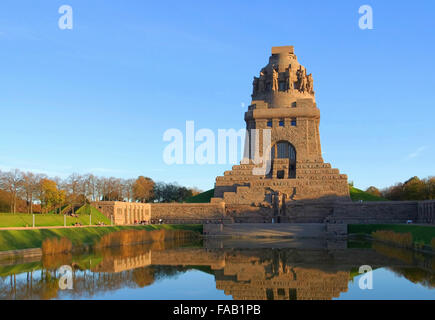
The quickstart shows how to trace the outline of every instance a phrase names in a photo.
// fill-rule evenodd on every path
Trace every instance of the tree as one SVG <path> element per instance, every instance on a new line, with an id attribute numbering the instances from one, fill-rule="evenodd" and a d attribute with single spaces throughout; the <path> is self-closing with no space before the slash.
<path id="1" fill-rule="evenodd" d="M 128 201 L 132 201 L 134 197 L 134 193 L 133 188 L 135 181 L 134 179 L 128 179 L 126 180 L 121 180 L 122 192 L 123 198 L 127 199 L 125 200 Z"/>
<path id="2" fill-rule="evenodd" d="M 203 192 L 204 191 L 196 187 L 192 187 L 194 188 L 190 188 L 191 192 L 192 192 L 192 196 L 195 196 Z"/>
<path id="3" fill-rule="evenodd" d="M 425 186 L 424 181 L 420 180 L 416 175 L 405 182 L 403 186 L 404 196 L 405 197 L 401 200 L 424 200 L 425 198 Z"/>
<path id="4" fill-rule="evenodd" d="M 39 199 L 41 202 L 41 206 L 45 208 L 47 213 L 51 208 L 56 208 L 57 206 L 61 206 L 64 202 L 66 198 L 66 194 L 65 190 L 59 190 L 55 181 L 45 178 L 40 181 L 39 188 Z"/>
<path id="5" fill-rule="evenodd" d="M 154 181 L 150 178 L 142 176 L 139 176 L 134 182 L 132 187 L 133 191 L 133 199 L 140 202 L 144 203 L 150 201 L 154 196 L 154 185 L 155 185 Z"/>
<path id="6" fill-rule="evenodd" d="M 84 188 L 85 192 L 85 197 L 90 201 L 96 201 L 98 198 L 98 178 L 96 177 L 92 174 L 85 174 L 83 178 Z"/>
<path id="7" fill-rule="evenodd" d="M 23 185 L 23 174 L 19 169 L 15 169 L 8 172 L 1 173 L 0 178 L 0 188 L 9 192 L 10 196 L 10 208 L 11 212 L 16 213 L 17 199 Z"/>
<path id="8" fill-rule="evenodd" d="M 371 187 L 367 188 L 365 192 L 366 192 L 375 196 L 380 197 L 382 196 L 380 190 L 373 186 L 369 186 Z"/>
<path id="9" fill-rule="evenodd" d="M 402 183 L 398 183 L 393 186 L 389 187 L 382 191 L 382 196 L 387 199 L 395 201 L 402 200 L 404 196 L 403 188 L 403 184 Z"/>
<path id="10" fill-rule="evenodd" d="M 430 200 L 434 200 L 435 198 L 435 177 L 430 177 L 426 179 L 427 191 L 427 199 Z"/>
<path id="11" fill-rule="evenodd" d="M 23 174 L 23 180 L 22 187 L 25 200 L 26 200 L 27 210 L 28 213 L 33 213 L 33 204 L 36 193 L 37 195 L 39 181 L 45 176 L 40 174 L 35 174 L 31 172 L 27 172 Z"/>
<path id="12" fill-rule="evenodd" d="M 184 187 L 182 187 L 175 183 L 171 183 L 165 184 L 167 183 L 157 182 L 154 187 L 155 199 L 159 202 L 182 202 L 187 198 L 192 196 L 192 190 Z"/>
<path id="13" fill-rule="evenodd" d="M 72 208 L 72 212 L 74 213 L 74 207 L 78 205 L 83 204 L 84 185 L 82 176 L 76 173 L 72 173 L 67 179 L 65 184 L 67 199 L 68 203 L 70 204 Z"/>

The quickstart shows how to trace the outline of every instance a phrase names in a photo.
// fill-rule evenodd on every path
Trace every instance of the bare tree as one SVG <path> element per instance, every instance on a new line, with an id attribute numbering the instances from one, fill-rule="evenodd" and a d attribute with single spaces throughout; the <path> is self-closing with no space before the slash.
<path id="1" fill-rule="evenodd" d="M 2 173 L 0 177 L 0 188 L 4 189 L 10 193 L 10 206 L 12 213 L 16 213 L 17 202 L 18 196 L 20 192 L 23 185 L 23 174 L 19 169 L 15 169 L 8 172 Z"/>
<path id="2" fill-rule="evenodd" d="M 133 201 L 134 190 L 135 179 L 126 179 L 121 182 L 122 186 L 123 194 L 123 196 L 126 200 L 130 202 Z"/>
<path id="3" fill-rule="evenodd" d="M 82 200 L 80 196 L 84 193 L 83 187 L 82 178 L 79 174 L 75 173 L 73 173 L 66 179 L 66 183 L 67 201 L 71 206 L 72 208 L 72 212 L 74 215 L 74 207 L 82 202 L 81 200 Z"/>
<path id="4" fill-rule="evenodd" d="M 35 174 L 31 172 L 25 172 L 27 173 L 23 173 L 23 177 L 22 190 L 27 206 L 27 213 L 33 214 L 33 203 L 37 194 L 40 180 L 46 176 L 39 174 Z"/>

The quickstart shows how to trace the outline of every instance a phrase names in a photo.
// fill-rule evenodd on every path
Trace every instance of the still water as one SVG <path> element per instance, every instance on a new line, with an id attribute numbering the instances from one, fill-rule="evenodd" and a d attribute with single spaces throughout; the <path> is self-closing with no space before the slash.
<path id="1" fill-rule="evenodd" d="M 320 299 L 324 300 L 341 299 L 435 299 L 435 256 L 428 255 L 375 243 L 313 241 L 304 243 L 287 241 L 255 242 L 238 242 L 230 240 L 205 240 L 193 242 L 157 242 L 150 244 L 91 250 L 84 253 L 55 255 L 22 261 L 0 261 L 0 299 L 266 299 L 293 300 Z M 373 270 L 373 288 L 362 290 L 359 285 L 362 275 L 358 272 L 361 265 L 370 265 Z M 71 267 L 72 289 L 59 289 L 59 279 L 65 275 L 59 268 L 66 265 Z"/>

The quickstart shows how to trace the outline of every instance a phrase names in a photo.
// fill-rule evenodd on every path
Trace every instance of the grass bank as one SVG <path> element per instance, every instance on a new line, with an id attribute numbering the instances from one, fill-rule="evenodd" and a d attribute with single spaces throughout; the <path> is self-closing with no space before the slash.
<path id="1" fill-rule="evenodd" d="M 399 233 L 411 233 L 412 237 L 414 243 L 423 243 L 430 246 L 433 238 L 435 238 L 435 226 L 408 225 L 388 224 L 349 224 L 348 227 L 348 234 L 363 234 L 370 235 L 374 232 L 379 231 L 391 231 Z"/>
<path id="2" fill-rule="evenodd" d="M 351 200 L 354 201 L 361 201 L 359 200 L 366 201 L 388 201 L 390 200 L 380 197 L 376 196 L 359 189 L 352 186 L 349 186 L 349 191 Z"/>
<path id="3" fill-rule="evenodd" d="M 46 239 L 53 238 L 61 238 L 65 237 L 71 241 L 73 245 L 92 245 L 96 243 L 104 236 L 113 232 L 125 230 L 188 230 L 202 233 L 202 225 L 146 225 L 144 226 L 122 226 L 94 227 L 72 228 L 46 229 L 12 230 L 0 230 L 0 251 L 15 250 L 31 248 L 37 248 L 42 246 L 42 242 Z"/>
<path id="4" fill-rule="evenodd" d="M 80 223 L 83 225 L 89 225 L 90 221 L 90 215 L 91 213 L 92 225 L 101 222 L 107 225 L 111 225 L 111 221 L 98 210 L 88 205 L 82 207 L 76 212 L 79 217 L 66 216 L 66 225 L 70 226 L 76 223 Z M 0 213 L 0 227 L 31 227 L 33 224 L 33 215 L 24 213 Z M 64 226 L 64 215 L 62 215 L 51 213 L 46 214 L 35 214 L 35 227 L 48 226 Z"/>
<path id="5" fill-rule="evenodd" d="M 214 195 L 214 189 L 210 189 L 210 190 L 200 193 L 194 196 L 190 197 L 185 200 L 186 203 L 209 203 L 211 199 Z"/>

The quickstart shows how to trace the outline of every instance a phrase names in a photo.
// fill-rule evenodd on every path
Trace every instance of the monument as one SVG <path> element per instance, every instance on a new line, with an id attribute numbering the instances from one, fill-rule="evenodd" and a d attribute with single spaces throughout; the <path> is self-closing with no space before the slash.
<path id="1" fill-rule="evenodd" d="M 213 198 L 207 203 L 136 203 L 109 201 L 98 201 L 91 204 L 112 220 L 114 225 L 132 224 L 140 222 L 151 223 L 163 222 L 173 224 L 204 224 L 205 232 L 211 235 L 234 234 L 247 235 L 265 231 L 265 223 L 277 222 L 292 223 L 292 226 L 269 226 L 269 234 L 292 232 L 302 237 L 317 232 L 317 236 L 342 235 L 347 232 L 346 223 L 404 223 L 409 220 L 427 223 L 434 220 L 434 203 L 413 201 L 364 202 L 351 202 L 350 197 L 347 176 L 323 161 L 319 131 L 320 113 L 316 103 L 313 76 L 298 61 L 292 46 L 273 47 L 269 62 L 253 80 L 252 102 L 245 114 L 246 127 L 248 132 L 245 144 L 244 156 L 240 164 L 216 178 Z M 252 226 L 246 227 L 232 223 L 262 223 L 261 226 Z M 299 224 L 312 224 L 303 226 Z"/>
<path id="2" fill-rule="evenodd" d="M 252 102 L 245 114 L 246 129 L 248 133 L 245 145 L 245 155 L 240 165 L 235 165 L 231 170 L 216 178 L 214 196 L 223 200 L 228 208 L 238 211 L 261 211 L 268 212 L 272 207 L 277 217 L 285 217 L 288 206 L 295 201 L 334 201 L 349 200 L 349 189 L 346 175 L 331 167 L 330 163 L 325 163 L 322 157 L 319 130 L 320 112 L 316 104 L 312 74 L 307 74 L 306 68 L 299 63 L 291 45 L 281 47 L 273 47 L 269 62 L 260 72 L 259 77 L 254 77 L 253 83 Z"/>

